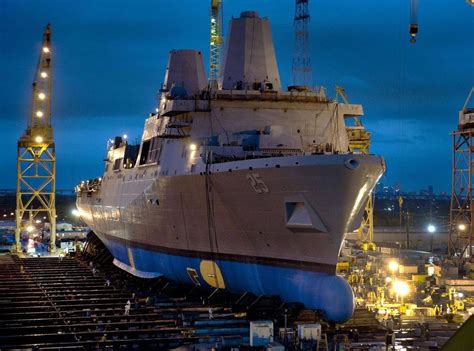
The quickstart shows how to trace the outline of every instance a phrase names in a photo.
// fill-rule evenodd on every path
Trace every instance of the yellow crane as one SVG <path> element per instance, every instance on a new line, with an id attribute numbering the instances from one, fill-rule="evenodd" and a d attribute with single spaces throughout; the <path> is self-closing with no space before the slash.
<path id="1" fill-rule="evenodd" d="M 366 130 L 359 118 L 359 116 L 347 116 L 353 119 L 353 125 L 347 125 L 346 130 L 348 135 L 350 151 L 355 153 L 370 154 L 371 133 Z M 375 250 L 375 244 L 373 238 L 373 212 L 374 196 L 372 193 L 369 197 L 365 210 L 362 223 L 358 230 L 358 242 L 364 250 Z M 345 91 L 342 87 L 336 85 L 335 89 L 336 91 L 336 99 L 337 101 L 339 96 L 345 104 L 349 104 L 346 96 Z"/>
<path id="2" fill-rule="evenodd" d="M 15 252 L 21 252 L 21 233 L 25 231 L 32 235 L 39 235 L 41 230 L 46 230 L 46 225 L 40 229 L 41 223 L 49 222 L 50 242 L 49 251 L 55 251 L 56 227 L 55 188 L 55 146 L 51 121 L 52 66 L 51 27 L 48 23 L 44 31 L 41 51 L 32 87 L 32 106 L 31 113 L 26 130 L 18 140 L 17 149 L 17 173 L 16 208 Z"/>
<path id="3" fill-rule="evenodd" d="M 211 87 L 217 87 L 220 76 L 221 64 L 222 57 L 223 33 L 223 0 L 211 0 L 210 25 L 210 79 Z"/>

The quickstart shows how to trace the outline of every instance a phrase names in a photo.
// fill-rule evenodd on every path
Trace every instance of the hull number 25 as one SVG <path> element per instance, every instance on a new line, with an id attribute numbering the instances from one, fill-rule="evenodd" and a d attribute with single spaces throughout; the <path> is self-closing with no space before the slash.
<path id="1" fill-rule="evenodd" d="M 250 184 L 255 192 L 259 194 L 265 193 L 269 193 L 269 189 L 262 179 L 258 173 L 253 173 L 245 175 L 247 176 L 245 177 L 249 180 Z"/>

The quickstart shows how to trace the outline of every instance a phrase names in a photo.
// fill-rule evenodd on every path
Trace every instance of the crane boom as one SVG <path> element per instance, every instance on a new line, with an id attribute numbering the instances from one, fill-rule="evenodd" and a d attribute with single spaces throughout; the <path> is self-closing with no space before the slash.
<path id="1" fill-rule="evenodd" d="M 210 81 L 211 85 L 218 86 L 218 81 L 220 77 L 221 65 L 222 54 L 223 34 L 223 0 L 211 0 L 210 27 Z"/>
<path id="2" fill-rule="evenodd" d="M 40 127 L 50 127 L 51 101 L 52 80 L 51 73 L 52 73 L 51 66 L 52 62 L 51 49 L 51 26 L 48 24 L 43 34 L 43 43 L 37 66 L 35 77 L 32 86 L 33 94 L 32 98 L 33 100 L 30 123 L 30 126 L 35 128 Z M 36 96 L 42 92 L 48 94 L 49 98 L 41 99 Z M 41 119 L 37 114 L 38 110 L 42 112 Z"/>

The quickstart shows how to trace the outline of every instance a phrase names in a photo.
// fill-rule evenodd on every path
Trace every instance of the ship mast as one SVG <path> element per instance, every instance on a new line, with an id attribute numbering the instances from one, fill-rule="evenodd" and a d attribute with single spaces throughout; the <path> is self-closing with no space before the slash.
<path id="1" fill-rule="evenodd" d="M 30 118 L 24 134 L 19 138 L 17 146 L 17 176 L 15 248 L 17 252 L 21 252 L 21 233 L 23 229 L 30 233 L 37 231 L 34 225 L 44 220 L 49 220 L 50 226 L 50 252 L 55 251 L 56 225 L 55 192 L 55 145 L 53 137 L 53 129 L 51 125 L 52 62 L 51 33 L 51 27 L 49 23 L 44 30 L 41 50 L 35 75 L 32 85 L 32 105 Z M 44 217 L 39 218 L 41 213 Z M 24 224 L 25 215 L 27 218 Z"/>

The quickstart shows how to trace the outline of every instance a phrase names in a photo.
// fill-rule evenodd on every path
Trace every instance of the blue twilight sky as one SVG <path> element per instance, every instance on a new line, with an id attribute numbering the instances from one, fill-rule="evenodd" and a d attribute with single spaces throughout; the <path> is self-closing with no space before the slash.
<path id="1" fill-rule="evenodd" d="M 25 128 L 30 106 L 30 86 L 34 74 L 44 26 L 51 21 L 53 28 L 54 72 L 53 117 L 57 147 L 57 188 L 70 188 L 82 179 L 102 174 L 107 138 L 126 133 L 133 139 L 140 138 L 144 119 L 156 104 L 156 93 L 163 79 L 169 49 L 194 48 L 204 51 L 206 61 L 208 57 L 209 0 L 99 0 L 0 0 L 0 135 L 1 159 L 0 188 L 15 188 L 16 141 Z M 314 85 L 325 85 L 332 96 L 334 84 L 343 85 L 351 102 L 363 104 L 366 116 L 363 121 L 373 133 L 373 151 L 386 157 L 388 169 L 382 181 L 386 183 L 400 182 L 402 190 L 415 190 L 431 184 L 438 191 L 450 191 L 451 139 L 449 134 L 457 125 L 457 114 L 474 82 L 474 9 L 463 0 L 420 0 L 418 15 L 420 30 L 417 43 L 411 46 L 408 35 L 409 0 L 310 0 L 310 35 Z M 257 10 L 259 14 L 270 18 L 281 77 L 285 85 L 291 83 L 291 58 L 293 46 L 293 26 L 294 0 L 225 0 L 225 28 L 231 16 L 238 16 L 242 10 Z"/>

